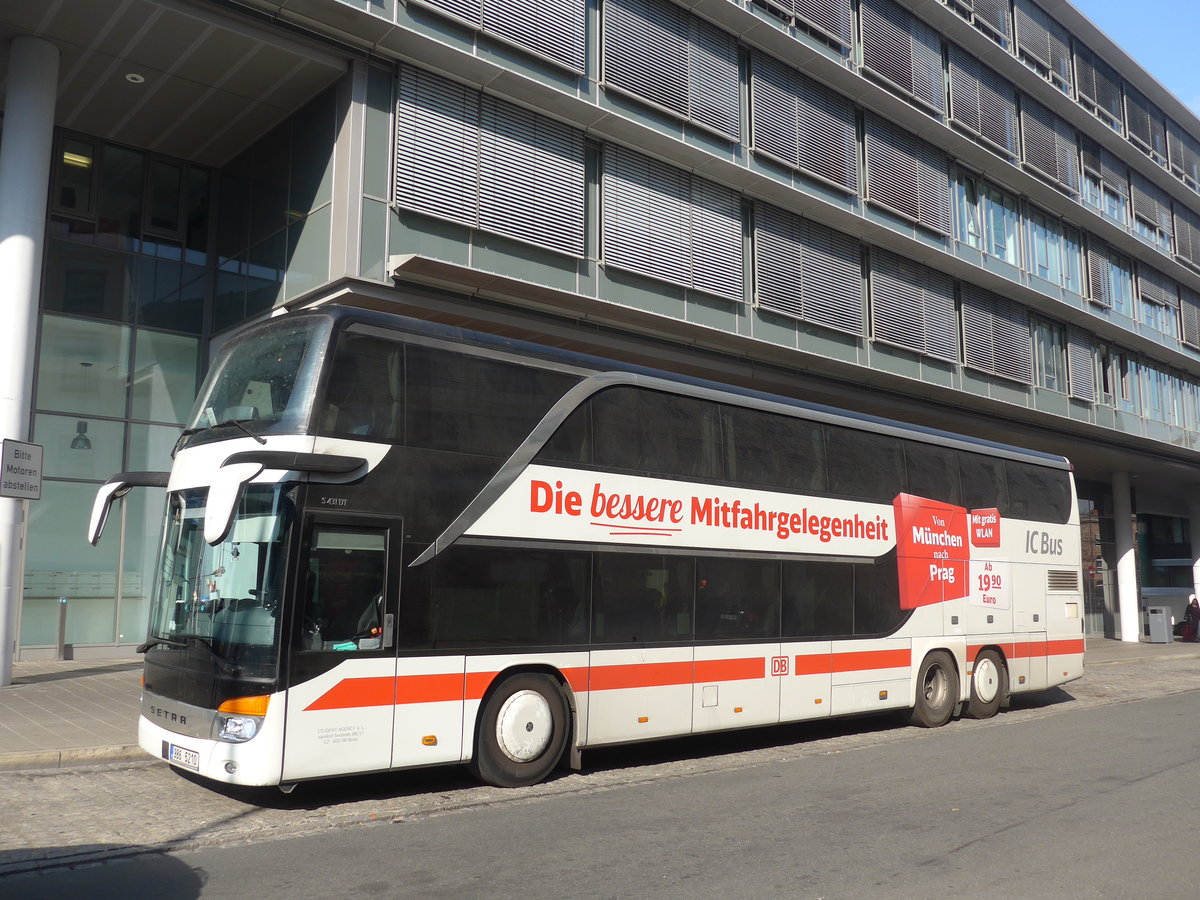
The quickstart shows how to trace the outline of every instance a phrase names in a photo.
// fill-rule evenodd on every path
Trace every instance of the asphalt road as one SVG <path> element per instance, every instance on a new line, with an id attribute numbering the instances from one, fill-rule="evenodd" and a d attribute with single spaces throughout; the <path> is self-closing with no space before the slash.
<path id="1" fill-rule="evenodd" d="M 1200 813 L 1192 788 L 1200 774 L 1200 659 L 1101 671 L 986 722 L 961 721 L 933 732 L 896 725 L 895 719 L 829 723 L 589 753 L 585 770 L 530 789 L 502 791 L 473 784 L 454 768 L 305 785 L 295 792 L 218 793 L 152 763 L 41 773 L 14 773 L 0 778 L 11 830 L 0 841 L 0 896 L 325 897 L 342 895 L 448 897 L 918 897 L 999 892 L 1020 897 L 1180 897 L 1200 895 L 1194 850 Z"/>

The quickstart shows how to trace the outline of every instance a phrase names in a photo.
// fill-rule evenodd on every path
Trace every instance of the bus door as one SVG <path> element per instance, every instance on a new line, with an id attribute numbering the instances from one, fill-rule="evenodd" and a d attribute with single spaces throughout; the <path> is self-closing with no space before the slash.
<path id="1" fill-rule="evenodd" d="M 285 728 L 283 774 L 284 781 L 328 775 L 386 769 L 391 766 L 396 683 L 396 644 L 394 630 L 400 573 L 398 554 L 402 524 L 395 520 L 316 513 L 306 517 L 296 602 L 290 634 L 287 711 Z"/>

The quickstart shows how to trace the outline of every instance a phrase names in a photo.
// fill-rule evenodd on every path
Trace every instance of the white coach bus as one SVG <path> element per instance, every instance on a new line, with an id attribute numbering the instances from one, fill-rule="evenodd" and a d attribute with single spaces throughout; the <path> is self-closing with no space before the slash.
<path id="1" fill-rule="evenodd" d="M 460 763 L 494 786 L 520 786 L 541 780 L 559 765 L 578 767 L 585 747 L 901 708 L 920 726 L 939 727 L 958 714 L 991 717 L 1018 692 L 1043 690 L 1083 674 L 1079 526 L 1070 464 L 1062 458 L 371 311 L 335 307 L 275 317 L 230 341 L 213 367 L 167 473 L 122 473 L 101 487 L 88 534 L 97 541 L 112 501 L 137 485 L 166 486 L 168 507 L 148 634 L 139 738 L 145 751 L 217 782 L 285 787 L 318 777 Z"/>

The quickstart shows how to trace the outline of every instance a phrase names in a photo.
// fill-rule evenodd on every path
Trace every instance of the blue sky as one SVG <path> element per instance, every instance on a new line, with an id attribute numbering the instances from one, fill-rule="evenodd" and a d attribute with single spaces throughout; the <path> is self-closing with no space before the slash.
<path id="1" fill-rule="evenodd" d="M 1200 54 L 1200 8 L 1194 0 L 1068 0 L 1130 56 L 1195 112 L 1200 115 L 1200 65 L 1197 58 Z"/>

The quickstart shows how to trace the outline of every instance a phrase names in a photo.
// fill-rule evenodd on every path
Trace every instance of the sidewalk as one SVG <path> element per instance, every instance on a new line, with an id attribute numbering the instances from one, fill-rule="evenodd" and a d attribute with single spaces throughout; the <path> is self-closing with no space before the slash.
<path id="1" fill-rule="evenodd" d="M 13 668 L 13 685 L 0 688 L 0 771 L 75 766 L 117 760 L 150 758 L 137 747 L 136 736 L 140 702 L 141 658 L 122 659 L 16 662 Z M 1126 643 L 1101 637 L 1088 637 L 1085 667 L 1115 666 L 1153 659 L 1200 657 L 1200 643 L 1174 642 L 1170 644 Z"/>

